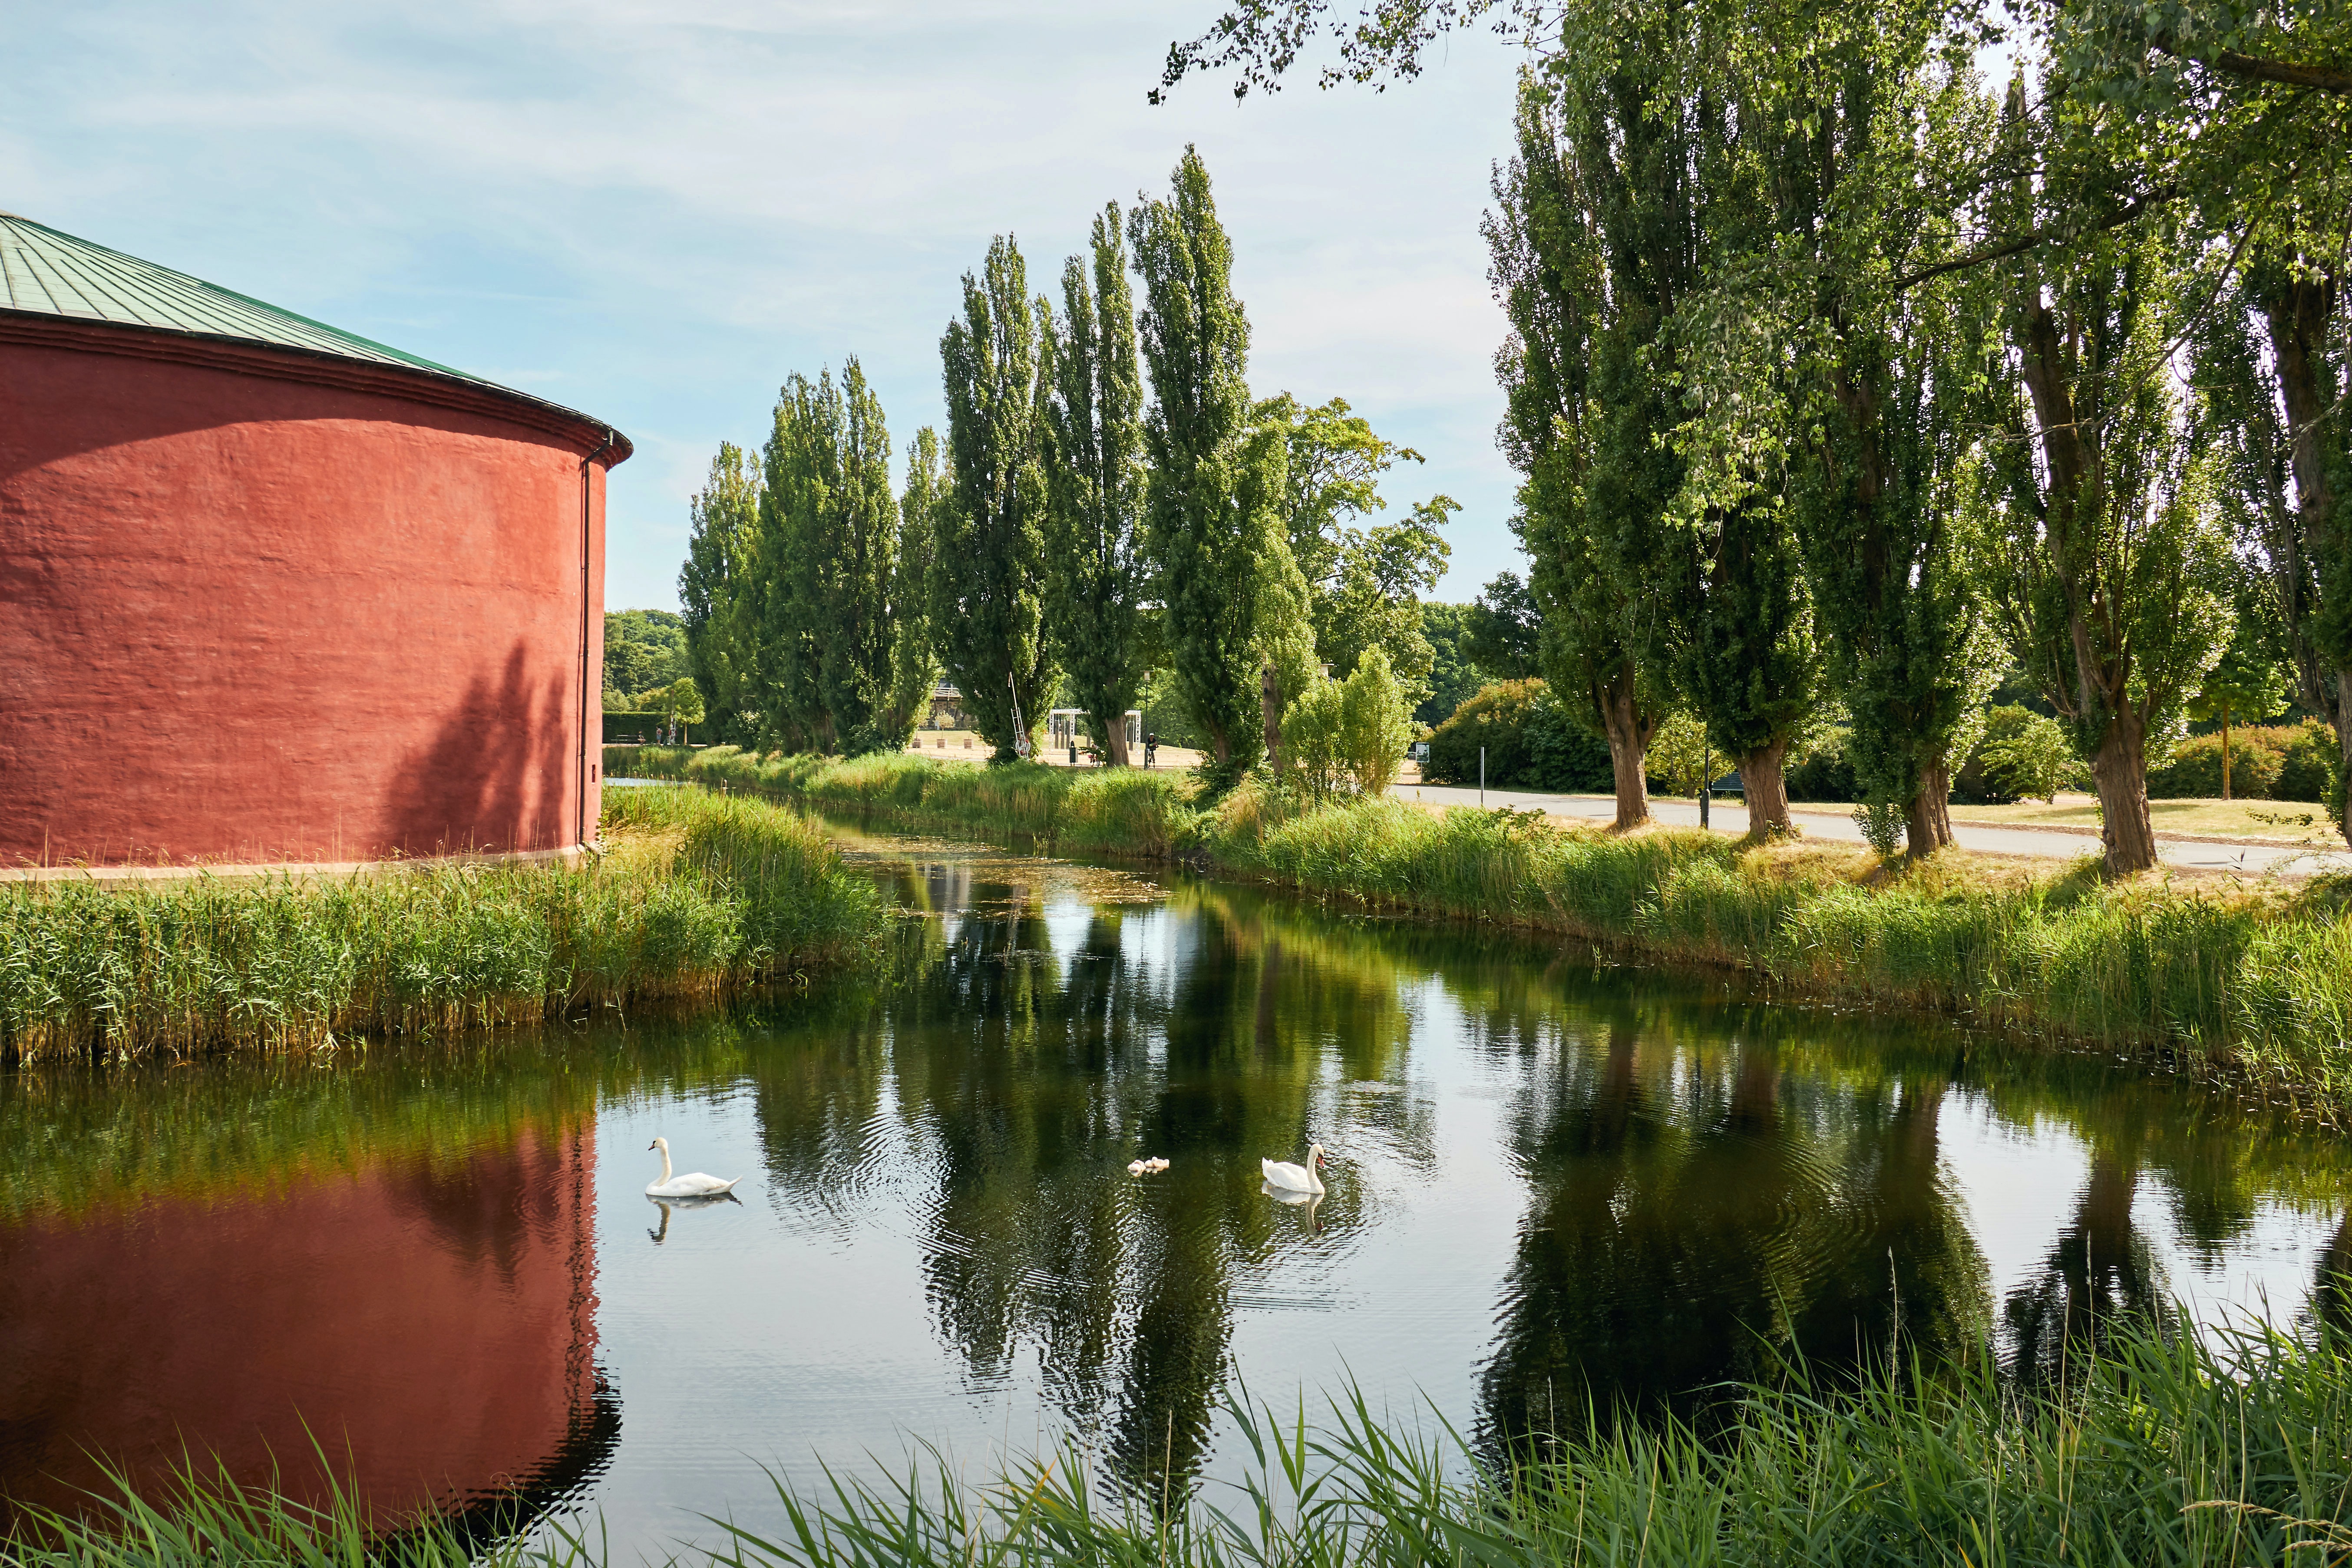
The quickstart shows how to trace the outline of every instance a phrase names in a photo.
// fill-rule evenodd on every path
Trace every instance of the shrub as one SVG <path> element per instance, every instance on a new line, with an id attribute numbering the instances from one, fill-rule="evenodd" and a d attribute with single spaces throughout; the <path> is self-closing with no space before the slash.
<path id="1" fill-rule="evenodd" d="M 1537 787 L 1538 777 L 1528 732 L 1529 722 L 1551 700 L 1544 681 L 1531 679 L 1490 684 L 1459 707 L 1429 738 L 1430 754 L 1423 774 L 1430 782 L 1475 785 L 1480 782 L 1480 749 L 1486 752 L 1485 782 L 1496 787 Z"/>
<path id="2" fill-rule="evenodd" d="M 1790 759 L 1784 779 L 1789 798 L 1792 802 L 1851 802 L 1858 799 L 1858 787 L 1850 753 L 1851 730 L 1847 725 L 1833 725 L 1823 731 Z"/>
<path id="3" fill-rule="evenodd" d="M 1294 771 L 1299 786 L 1318 798 L 1335 793 L 1347 768 L 1340 738 L 1345 714 L 1341 683 L 1325 679 L 1318 681 L 1292 700 L 1281 722 L 1283 758 L 1286 768 Z"/>
<path id="4" fill-rule="evenodd" d="M 1703 722 L 1685 711 L 1676 710 L 1659 722 L 1653 732 L 1644 764 L 1651 786 L 1666 795 L 1696 796 L 1712 768 Z"/>
<path id="5" fill-rule="evenodd" d="M 1987 717 L 1983 737 L 1962 773 L 1973 775 L 1965 793 L 1987 804 L 2003 804 L 2027 798 L 2052 800 L 2061 787 L 2074 782 L 2081 768 L 2063 724 L 2014 703 L 1992 709 Z"/>
<path id="6" fill-rule="evenodd" d="M 2230 735 L 2231 795 L 2236 799 L 2276 799 L 2279 779 L 2290 748 L 2301 733 L 2296 728 L 2283 727 L 2234 727 Z M 2149 769 L 2147 786 L 2152 799 L 2213 799 L 2222 795 L 2221 735 L 2218 731 L 2180 741 L 2165 764 Z"/>
<path id="7" fill-rule="evenodd" d="M 2292 728 L 2282 758 L 2272 798 L 2288 801 L 2321 803 L 2330 801 L 2340 756 L 2337 736 L 2330 727 L 2315 720 Z"/>
<path id="8" fill-rule="evenodd" d="M 1340 752 L 1360 794 L 1384 794 L 1395 776 L 1412 735 L 1410 704 L 1384 649 L 1367 647 L 1343 685 L 1339 731 Z"/>

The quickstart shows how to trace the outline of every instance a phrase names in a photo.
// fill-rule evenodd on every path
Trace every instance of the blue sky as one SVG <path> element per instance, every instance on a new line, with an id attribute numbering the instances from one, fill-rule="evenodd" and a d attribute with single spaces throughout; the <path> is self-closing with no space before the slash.
<path id="1" fill-rule="evenodd" d="M 1035 289 L 1050 289 L 1103 202 L 1160 190 L 1187 141 L 1208 160 L 1254 331 L 1253 388 L 1348 400 L 1428 461 L 1391 478 L 1392 509 L 1442 489 L 1464 503 L 1444 597 L 1464 598 L 1517 557 L 1507 524 L 1513 479 L 1492 439 L 1502 407 L 1490 361 L 1503 332 L 1477 230 L 1493 161 L 1507 151 L 1514 53 L 1486 34 L 1458 38 L 1423 79 L 1386 92 L 1297 85 L 1237 105 L 1222 81 L 1193 80 L 1165 108 L 1145 101 L 1171 38 L 1196 34 L 1217 3 L 806 5 L 793 0 L 512 0 L 403 6 L 85 2 L 0 7 L 10 91 L 0 99 L 0 207 L 593 414 L 626 431 L 638 455 L 613 475 L 609 605 L 674 607 L 688 499 L 722 438 L 756 446 L 782 376 L 859 357 L 881 395 L 897 446 L 941 414 L 937 342 L 992 233 L 1017 236 Z"/>

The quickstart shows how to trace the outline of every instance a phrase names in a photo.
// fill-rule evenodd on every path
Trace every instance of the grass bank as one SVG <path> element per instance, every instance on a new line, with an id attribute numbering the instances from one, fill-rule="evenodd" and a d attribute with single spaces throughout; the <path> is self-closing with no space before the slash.
<path id="1" fill-rule="evenodd" d="M 1055 852 L 1163 861 L 1199 840 L 1204 819 L 1192 805 L 1193 786 L 1190 774 L 1171 770 L 1058 768 L 1032 763 L 988 767 L 897 753 L 846 759 L 761 755 L 730 748 L 607 747 L 606 775 L 672 779 L 765 795 L 875 825 L 917 829 L 962 830 Z"/>
<path id="2" fill-rule="evenodd" d="M 2221 1073 L 2334 1116 L 2352 1110 L 2352 927 L 2343 884 L 2105 883 L 2088 862 L 2043 868 L 1949 852 L 1921 867 L 1883 862 L 1865 850 L 1799 843 L 1760 847 L 1696 832 L 1654 831 L 1623 837 L 1524 812 L 1423 809 L 1391 798 L 1294 810 L 1249 784 L 1203 811 L 1181 773 L 1017 767 L 983 769 L 897 755 L 839 763 L 714 750 L 616 754 L 611 766 L 774 794 L 818 809 L 912 828 L 954 828 L 1051 850 L 1146 859 L 1202 858 L 1223 871 L 1380 910 L 1478 921 L 1561 933 L 1636 956 L 1738 968 L 1807 992 L 1913 1009 L 1965 1014 L 2025 1034 L 2057 1035 L 2121 1048 L 2158 1048 L 2192 1073 Z"/>
<path id="3" fill-rule="evenodd" d="M 675 1561 L 755 1568 L 886 1563 L 915 1568 L 1000 1564 L 1043 1568 L 1416 1568 L 1426 1563 L 1535 1568 L 1578 1564 L 1692 1568 L 1797 1563 L 1874 1565 L 2265 1564 L 2333 1562 L 2352 1542 L 2352 1365 L 2328 1338 L 2308 1346 L 2264 1332 L 2208 1345 L 2124 1330 L 2097 1354 L 2078 1351 L 2064 1391 L 2026 1389 L 1983 1365 L 1947 1374 L 1885 1373 L 1854 1391 L 1810 1388 L 1801 1377 L 1735 1394 L 1705 1434 L 1664 1417 L 1545 1441 L 1506 1466 L 1444 1428 L 1386 1426 L 1360 1395 L 1334 1402 L 1321 1420 L 1266 1407 L 1231 1407 L 1248 1453 L 1242 1488 L 1108 1502 L 1087 1454 L 1069 1447 L 977 1482 L 945 1459 L 921 1461 L 896 1486 L 838 1481 L 820 1496 L 781 1492 L 782 1527 L 764 1532 L 714 1518 Z M 386 1552 L 352 1508 L 307 1515 L 269 1498 L 215 1493 L 158 1507 L 129 1497 L 88 1521 L 42 1521 L 5 1555 L 25 1568 L 157 1568 L 180 1563 L 328 1565 L 378 1558 L 454 1566 L 472 1555 L 453 1531 L 413 1530 Z M 602 1568 L 593 1525 L 536 1547 L 509 1541 L 473 1559 L 497 1568 Z"/>
<path id="4" fill-rule="evenodd" d="M 817 826 L 762 803 L 685 791 L 610 791 L 604 821 L 608 851 L 592 866 L 439 866 L 372 878 L 283 877 L 256 882 L 204 879 L 111 890 L 71 882 L 13 886 L 0 892 L 0 1057 L 25 1060 L 86 1051 L 163 1051 L 314 1046 L 339 1037 L 425 1032 L 528 1022 L 658 999 L 707 999 L 770 977 L 851 962 L 877 943 L 886 915 L 870 886 L 842 870 L 837 853 Z"/>

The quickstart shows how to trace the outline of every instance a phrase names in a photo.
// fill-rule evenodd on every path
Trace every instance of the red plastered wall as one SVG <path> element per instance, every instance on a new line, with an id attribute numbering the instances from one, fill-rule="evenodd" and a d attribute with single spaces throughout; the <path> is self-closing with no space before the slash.
<path id="1" fill-rule="evenodd" d="M 0 337 L 0 862 L 349 859 L 451 850 L 559 848 L 594 830 L 596 735 L 582 752 L 582 463 L 604 434 L 402 372 L 77 327 L 81 342 L 30 342 L 21 321 Z M 604 469 L 626 446 L 590 467 L 586 708 L 593 727 L 600 706 Z"/>

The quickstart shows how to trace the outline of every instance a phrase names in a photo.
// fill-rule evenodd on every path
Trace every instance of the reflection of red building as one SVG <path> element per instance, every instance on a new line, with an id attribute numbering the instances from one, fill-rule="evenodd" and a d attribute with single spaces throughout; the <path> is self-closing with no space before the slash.
<path id="1" fill-rule="evenodd" d="M 185 1455 L 217 1455 L 241 1482 L 267 1481 L 276 1465 L 283 1491 L 316 1501 L 323 1497 L 312 1437 L 382 1518 L 576 1479 L 600 1461 L 593 1449 L 613 1438 L 596 1390 L 592 1125 L 557 1133 L 525 1132 L 511 1145 L 439 1162 L 426 1157 L 278 1192 L 161 1200 L 130 1211 L 0 1231 L 0 1494 L 54 1506 L 100 1482 L 93 1452 L 152 1482 Z"/>
<path id="2" fill-rule="evenodd" d="M 0 214 L 0 867 L 33 862 L 343 860 L 460 848 L 550 850 L 582 843 L 596 823 L 604 472 L 631 453 L 626 439 L 590 418 L 10 216 Z"/>

